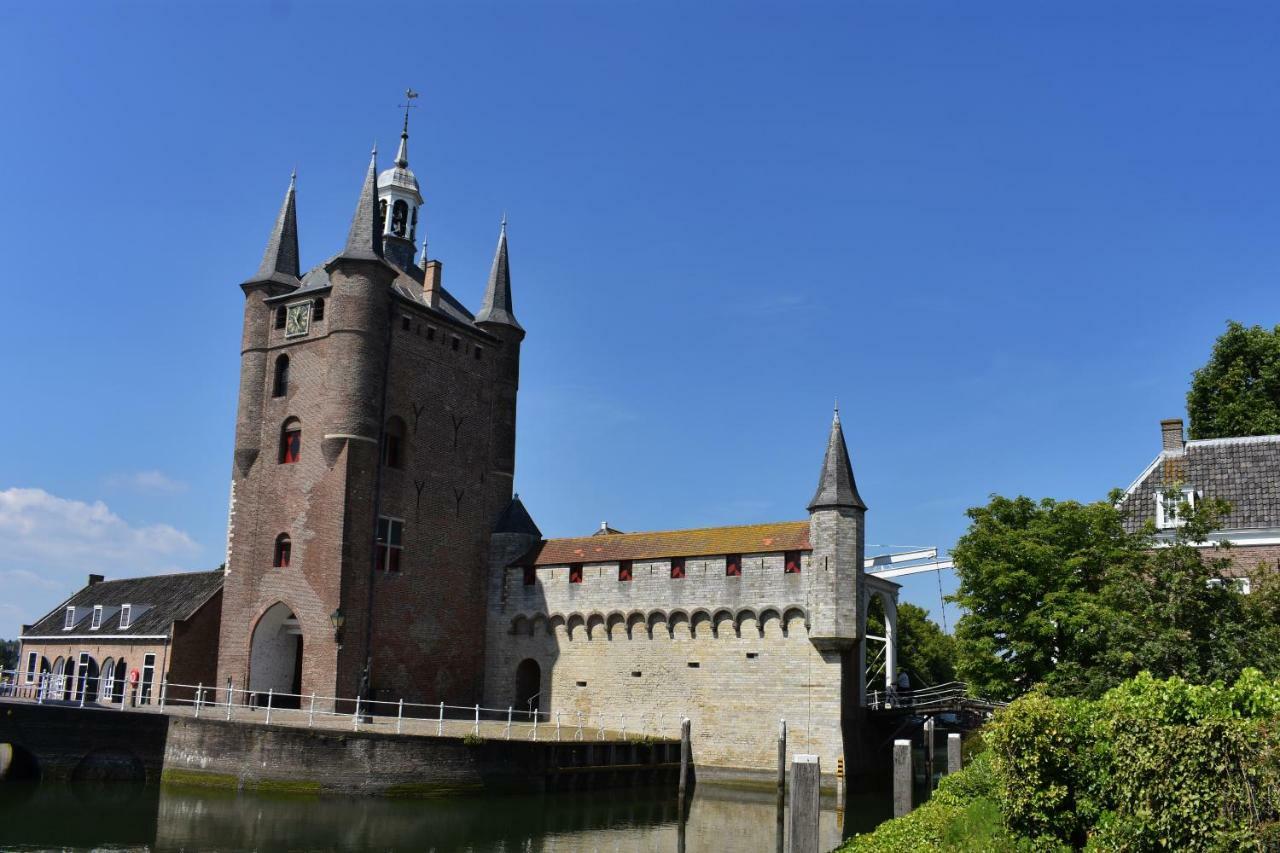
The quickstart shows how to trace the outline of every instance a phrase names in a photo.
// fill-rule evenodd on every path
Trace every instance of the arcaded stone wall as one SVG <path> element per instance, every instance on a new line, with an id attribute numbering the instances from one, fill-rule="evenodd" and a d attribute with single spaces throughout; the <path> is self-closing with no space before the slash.
<path id="1" fill-rule="evenodd" d="M 585 565 L 583 583 L 569 584 L 567 566 L 538 568 L 536 584 L 525 586 L 522 569 L 493 568 L 486 664 L 485 705 L 502 708 L 518 705 L 516 670 L 526 658 L 537 662 L 541 673 L 541 708 L 553 724 L 558 711 L 563 725 L 575 724 L 579 712 L 613 730 L 625 723 L 627 731 L 676 736 L 681 715 L 692 719 L 695 760 L 700 773 L 712 777 L 721 769 L 766 777 L 776 766 L 776 740 L 780 719 L 788 720 L 790 753 L 814 751 L 831 770 L 843 754 L 842 701 L 846 695 L 844 659 L 852 650 L 821 649 L 809 640 L 808 607 L 822 580 L 805 554 L 800 574 L 785 574 L 783 554 L 744 554 L 741 577 L 725 577 L 725 557 L 688 558 L 685 579 L 671 579 L 669 561 L 635 561 L 632 582 L 619 582 L 616 562 Z"/>

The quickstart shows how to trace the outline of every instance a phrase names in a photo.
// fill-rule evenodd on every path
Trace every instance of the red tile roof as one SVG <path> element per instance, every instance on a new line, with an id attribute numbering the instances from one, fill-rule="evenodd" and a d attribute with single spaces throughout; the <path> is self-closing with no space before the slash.
<path id="1" fill-rule="evenodd" d="M 654 532 L 631 533 L 546 540 L 538 545 L 517 564 L 538 566 L 633 560 L 660 559 L 679 556 L 689 557 L 734 554 L 810 550 L 808 520 L 751 525 Z"/>

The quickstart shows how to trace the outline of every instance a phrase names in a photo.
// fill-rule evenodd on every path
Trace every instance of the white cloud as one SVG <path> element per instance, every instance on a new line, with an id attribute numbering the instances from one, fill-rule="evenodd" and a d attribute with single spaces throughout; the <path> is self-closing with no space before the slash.
<path id="1" fill-rule="evenodd" d="M 91 503 L 61 498 L 41 489 L 11 488 L 0 492 L 0 637 L 16 637 L 19 621 L 33 622 L 84 584 L 88 573 L 99 573 L 113 578 L 179 571 L 194 568 L 183 563 L 195 557 L 200 548 L 185 532 L 164 524 L 135 526 L 116 515 L 101 500 Z"/>
<path id="2" fill-rule="evenodd" d="M 185 483 L 173 479 L 159 470 L 148 470 L 125 474 L 115 475 L 107 479 L 107 485 L 117 488 L 126 488 L 144 492 L 165 493 L 175 493 L 185 491 L 187 487 Z"/>

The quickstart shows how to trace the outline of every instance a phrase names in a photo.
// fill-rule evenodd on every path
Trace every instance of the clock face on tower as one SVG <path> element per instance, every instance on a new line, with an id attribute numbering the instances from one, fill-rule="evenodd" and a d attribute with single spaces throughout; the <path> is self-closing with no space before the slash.
<path id="1" fill-rule="evenodd" d="M 305 303 L 290 305 L 287 309 L 285 330 L 286 337 L 290 337 L 306 335 L 308 331 L 312 302 L 303 302 Z"/>

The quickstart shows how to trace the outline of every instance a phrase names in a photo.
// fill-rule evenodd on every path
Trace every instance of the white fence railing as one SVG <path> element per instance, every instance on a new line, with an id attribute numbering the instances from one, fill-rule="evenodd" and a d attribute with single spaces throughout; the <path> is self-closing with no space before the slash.
<path id="1" fill-rule="evenodd" d="M 76 675 L 70 678 L 52 673 L 32 674 L 0 670 L 0 698 L 140 713 L 162 713 L 311 728 L 346 728 L 400 734 L 498 739 L 573 741 L 653 738 L 679 740 L 683 715 L 629 711 L 553 711 L 489 708 L 478 705 L 433 704 L 348 697 L 247 690 L 230 684 L 218 689 L 213 685 L 162 682 L 152 685 Z"/>
<path id="2" fill-rule="evenodd" d="M 867 707 L 877 710 L 890 709 L 908 709 L 918 707 L 931 706 L 961 700 L 970 700 L 981 705 L 999 707 L 1008 703 L 972 696 L 966 682 L 954 681 L 933 686 L 914 690 L 873 691 L 867 695 Z"/>

